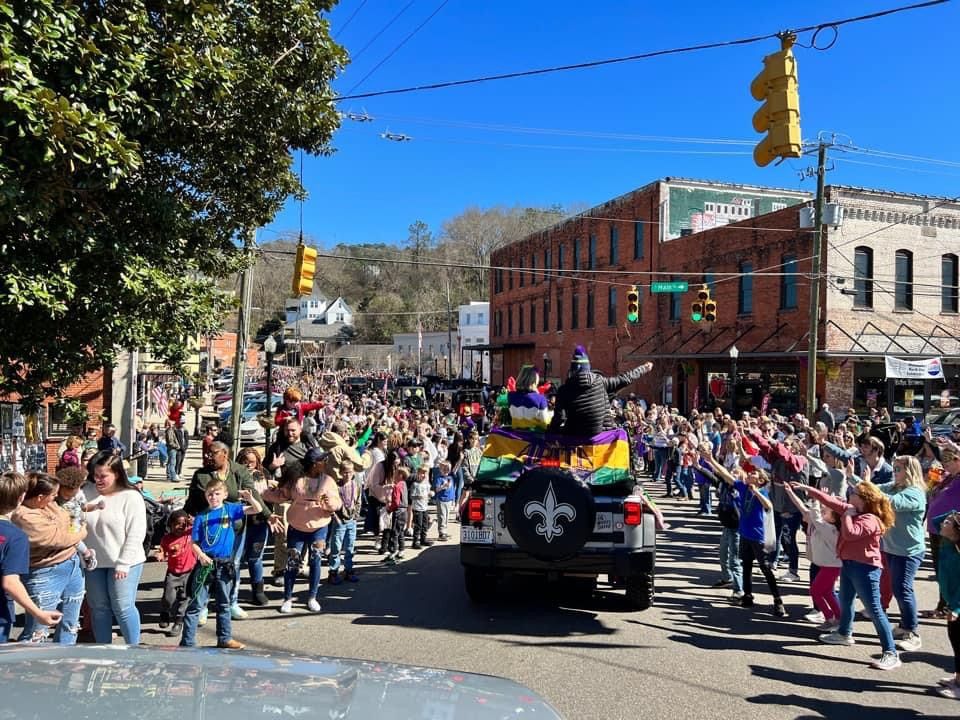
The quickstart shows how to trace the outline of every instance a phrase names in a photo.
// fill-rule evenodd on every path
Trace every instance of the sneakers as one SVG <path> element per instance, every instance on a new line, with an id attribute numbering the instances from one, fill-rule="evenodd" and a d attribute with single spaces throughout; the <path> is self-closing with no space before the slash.
<path id="1" fill-rule="evenodd" d="M 164 629 L 168 627 L 170 623 L 168 614 L 163 613 L 165 614 L 161 614 L 160 619 L 158 624 L 159 628 Z"/>
<path id="2" fill-rule="evenodd" d="M 836 645 L 846 645 L 848 646 L 856 644 L 854 638 L 850 635 L 844 635 L 836 631 L 834 631 L 827 634 L 821 634 L 818 639 L 825 644 Z"/>
<path id="3" fill-rule="evenodd" d="M 781 601 L 774 604 L 773 611 L 773 615 L 777 617 L 786 617 L 787 613 L 784 605 Z"/>
<path id="4" fill-rule="evenodd" d="M 709 586 L 712 588 L 718 588 L 727 586 L 731 585 L 731 580 L 727 579 L 720 579 Z"/>
<path id="5" fill-rule="evenodd" d="M 955 688 L 959 686 L 956 680 L 955 676 L 951 675 L 938 680 L 937 683 L 940 687 Z"/>
<path id="6" fill-rule="evenodd" d="M 82 562 L 83 568 L 87 571 L 92 571 L 96 569 L 98 565 L 98 562 L 95 550 L 92 548 L 88 548 L 86 554 L 82 558 Z"/>
<path id="7" fill-rule="evenodd" d="M 833 633 L 839 630 L 839 620 L 830 620 L 818 625 L 816 629 L 824 632 L 825 633 Z"/>
<path id="8" fill-rule="evenodd" d="M 421 543 L 422 547 L 431 547 L 434 543 L 433 541 L 427 540 L 423 540 Z"/>
<path id="9" fill-rule="evenodd" d="M 896 641 L 897 647 L 901 650 L 909 652 L 914 652 L 919 651 L 922 647 L 922 642 L 920 637 L 918 634 L 910 632 L 907 637 Z"/>
<path id="10" fill-rule="evenodd" d="M 413 550 L 418 550 L 421 548 L 421 544 L 419 543 L 413 543 L 411 547 L 412 547 Z"/>
<path id="11" fill-rule="evenodd" d="M 900 640 L 907 639 L 911 635 L 911 631 L 899 626 L 893 629 L 892 634 L 895 640 Z"/>
<path id="12" fill-rule="evenodd" d="M 345 576 L 346 580 L 351 583 L 355 583 L 359 582 L 359 576 L 354 572 L 348 572 Z"/>
<path id="13" fill-rule="evenodd" d="M 312 597 L 308 600 L 307 607 L 310 612 L 317 613 L 321 612 L 321 607 L 319 601 L 314 597 Z"/>
<path id="14" fill-rule="evenodd" d="M 240 620 L 248 618 L 248 613 L 242 608 L 237 604 L 233 604 L 230 608 L 231 619 L 236 620 Z"/>
<path id="15" fill-rule="evenodd" d="M 960 687 L 954 685 L 952 686 L 944 686 L 937 689 L 937 692 L 941 697 L 960 700 Z"/>
<path id="16" fill-rule="evenodd" d="M 238 650 L 243 650 L 246 646 L 242 643 L 233 639 L 223 642 L 218 642 L 217 647 L 221 649 Z"/>
<path id="17" fill-rule="evenodd" d="M 181 622 L 175 622 L 171 627 L 167 629 L 165 633 L 167 637 L 177 637 L 182 634 L 183 626 Z"/>
<path id="18" fill-rule="evenodd" d="M 278 611 L 283 614 L 288 614 L 292 613 L 293 607 L 293 599 L 285 599 L 282 603 Z"/>
<path id="19" fill-rule="evenodd" d="M 201 608 L 198 618 L 198 626 L 203 626 L 207 623 L 208 615 L 208 608 Z"/>
<path id="20" fill-rule="evenodd" d="M 777 578 L 778 582 L 782 582 L 787 583 L 797 582 L 801 579 L 798 574 L 788 571 Z"/>
<path id="21" fill-rule="evenodd" d="M 822 612 L 815 610 L 807 613 L 804 617 L 807 621 L 817 625 L 825 624 L 826 619 Z"/>
<path id="22" fill-rule="evenodd" d="M 395 563 L 395 557 L 393 553 L 388 553 L 381 561 L 382 563 L 387 564 L 391 564 Z"/>
<path id="23" fill-rule="evenodd" d="M 743 595 L 740 599 L 740 606 L 746 608 L 752 608 L 754 605 L 754 600 L 752 595 Z"/>
<path id="24" fill-rule="evenodd" d="M 405 556 L 403 552 L 398 552 L 395 557 L 397 561 L 403 560 Z"/>
<path id="25" fill-rule="evenodd" d="M 445 534 L 441 534 L 440 536 L 439 534 L 439 540 L 443 542 L 447 541 L 450 539 L 449 535 Z"/>
<path id="26" fill-rule="evenodd" d="M 871 666 L 876 669 L 886 671 L 895 669 L 901 666 L 902 664 L 896 652 L 888 651 L 882 654 L 879 660 L 872 662 Z"/>
<path id="27" fill-rule="evenodd" d="M 744 597 L 744 593 L 741 591 L 734 591 L 730 597 L 732 602 L 737 603 Z"/>

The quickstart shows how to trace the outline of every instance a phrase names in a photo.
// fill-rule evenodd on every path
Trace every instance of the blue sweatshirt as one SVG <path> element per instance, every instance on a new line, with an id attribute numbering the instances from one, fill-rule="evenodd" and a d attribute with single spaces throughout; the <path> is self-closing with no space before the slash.
<path id="1" fill-rule="evenodd" d="M 878 485 L 877 487 L 888 496 L 895 513 L 895 524 L 883 535 L 882 548 L 884 552 L 903 557 L 923 556 L 925 549 L 925 536 L 924 517 L 927 503 L 925 493 L 917 487 L 896 488 L 892 482 Z"/>

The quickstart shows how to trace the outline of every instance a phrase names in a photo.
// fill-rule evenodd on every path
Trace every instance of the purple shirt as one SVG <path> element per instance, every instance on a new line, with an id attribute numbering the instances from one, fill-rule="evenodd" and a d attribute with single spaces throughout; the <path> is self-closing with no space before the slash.
<path id="1" fill-rule="evenodd" d="M 956 474 L 945 477 L 930 496 L 928 500 L 927 515 L 927 527 L 930 534 L 939 535 L 938 529 L 934 524 L 933 520 L 953 510 L 960 510 L 960 474 Z"/>

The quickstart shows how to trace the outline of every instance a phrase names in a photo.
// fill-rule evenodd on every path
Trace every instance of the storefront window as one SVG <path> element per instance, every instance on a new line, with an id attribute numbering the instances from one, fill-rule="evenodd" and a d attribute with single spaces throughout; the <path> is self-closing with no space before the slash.
<path id="1" fill-rule="evenodd" d="M 893 415 L 895 419 L 905 415 L 911 415 L 922 416 L 924 408 L 924 382 L 905 379 L 895 379 L 893 383 L 894 387 L 894 400 Z"/>
<path id="2" fill-rule="evenodd" d="M 858 413 L 867 414 L 871 408 L 881 409 L 887 406 L 887 381 L 885 375 L 885 367 L 883 363 L 867 363 L 859 362 L 854 364 L 854 407 Z"/>

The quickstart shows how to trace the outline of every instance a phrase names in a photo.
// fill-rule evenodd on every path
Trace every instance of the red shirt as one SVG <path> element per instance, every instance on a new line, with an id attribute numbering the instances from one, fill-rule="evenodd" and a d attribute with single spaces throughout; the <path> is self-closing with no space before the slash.
<path id="1" fill-rule="evenodd" d="M 160 546 L 167 559 L 168 572 L 180 575 L 190 571 L 196 566 L 197 559 L 192 549 L 192 534 L 188 533 L 180 537 L 168 533 L 162 538 Z"/>
<path id="2" fill-rule="evenodd" d="M 293 416 L 302 424 L 304 416 L 308 413 L 322 408 L 325 406 L 324 402 L 306 402 L 300 401 L 292 409 L 284 404 L 279 407 L 276 412 L 274 421 L 276 426 L 280 427 L 285 420 Z"/>

